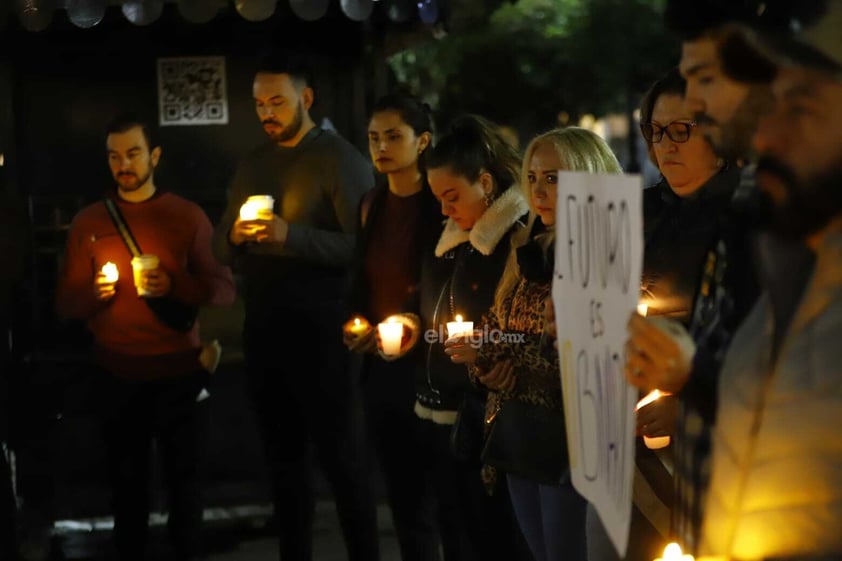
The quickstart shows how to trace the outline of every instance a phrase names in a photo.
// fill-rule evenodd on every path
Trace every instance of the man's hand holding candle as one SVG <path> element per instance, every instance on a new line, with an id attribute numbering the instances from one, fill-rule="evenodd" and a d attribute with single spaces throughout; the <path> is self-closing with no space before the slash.
<path id="1" fill-rule="evenodd" d="M 172 286 L 172 280 L 168 273 L 159 267 L 154 269 L 142 271 L 141 276 L 142 287 L 146 292 L 146 297 L 161 297 L 169 294 Z"/>
<path id="2" fill-rule="evenodd" d="M 628 383 L 647 392 L 655 388 L 668 393 L 676 393 L 681 390 L 688 380 L 692 366 L 692 361 L 695 350 L 695 345 L 683 325 L 676 321 L 661 317 L 646 317 L 633 313 L 627 325 L 628 337 L 625 347 L 626 362 L 624 370 Z"/>
<path id="3" fill-rule="evenodd" d="M 229 239 L 232 244 L 239 245 L 249 242 L 258 243 L 272 243 L 285 244 L 288 235 L 289 227 L 287 222 L 277 215 L 273 214 L 271 218 L 263 219 L 256 218 L 247 220 L 238 218 L 234 223 L 229 234 Z"/>
<path id="4" fill-rule="evenodd" d="M 289 227 L 288 223 L 278 215 L 273 214 L 271 219 L 262 220 L 260 219 L 254 221 L 254 223 L 261 227 L 257 230 L 256 239 L 258 243 L 274 243 L 283 245 L 288 237 Z"/>
<path id="5" fill-rule="evenodd" d="M 239 246 L 244 243 L 253 242 L 257 242 L 257 234 L 261 227 L 256 219 L 243 220 L 238 218 L 234 223 L 229 233 L 229 240 L 231 244 Z"/>
<path id="6" fill-rule="evenodd" d="M 658 398 L 648 403 L 637 410 L 636 432 L 637 436 L 655 437 L 672 436 L 675 432 L 678 413 L 678 400 L 675 396 L 667 394 L 661 394 Z"/>
<path id="7" fill-rule="evenodd" d="M 113 298 L 116 293 L 116 284 L 117 280 L 105 272 L 99 271 L 96 275 L 94 281 L 94 294 L 97 300 L 102 301 L 108 301 Z"/>

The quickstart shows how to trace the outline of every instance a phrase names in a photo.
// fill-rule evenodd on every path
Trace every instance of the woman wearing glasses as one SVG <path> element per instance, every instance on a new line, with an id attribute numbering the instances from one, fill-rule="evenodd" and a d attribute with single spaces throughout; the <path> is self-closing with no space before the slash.
<path id="1" fill-rule="evenodd" d="M 647 144 L 650 158 L 663 176 L 658 183 L 644 191 L 644 257 L 641 303 L 647 305 L 647 316 L 664 316 L 688 325 L 694 300 L 704 268 L 708 250 L 713 244 L 719 232 L 718 218 L 729 204 L 739 181 L 738 167 L 717 157 L 708 141 L 702 136 L 684 102 L 686 84 L 676 68 L 653 84 L 643 98 L 640 109 L 641 131 Z M 672 447 L 651 451 L 638 438 L 635 459 L 634 505 L 626 559 L 651 559 L 660 556 L 664 543 L 670 541 L 674 489 L 672 476 L 664 464 L 672 464 Z M 675 435 L 679 399 L 674 396 L 664 396 L 639 410 L 637 416 L 637 433 L 650 437 Z M 592 532 L 602 533 L 592 513 L 588 511 L 589 561 L 605 561 L 616 558 L 612 551 L 598 545 L 606 540 L 592 539 Z"/>
<path id="2" fill-rule="evenodd" d="M 739 180 L 738 167 L 717 157 L 708 141 L 702 136 L 684 102 L 685 79 L 674 69 L 653 84 L 643 98 L 640 110 L 641 131 L 647 144 L 650 158 L 663 176 L 660 182 L 644 191 L 644 234 L 643 301 L 648 307 L 648 315 L 665 315 L 687 324 L 704 262 L 706 251 L 716 236 L 718 226 L 713 218 L 730 200 Z"/>

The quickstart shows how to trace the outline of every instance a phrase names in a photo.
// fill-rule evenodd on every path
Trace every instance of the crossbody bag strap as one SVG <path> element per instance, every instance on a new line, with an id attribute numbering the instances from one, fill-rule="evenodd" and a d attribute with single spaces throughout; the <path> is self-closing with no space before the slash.
<path id="1" fill-rule="evenodd" d="M 111 198 L 106 198 L 104 202 L 110 216 L 129 251 L 135 257 L 142 255 L 142 253 L 130 230 L 125 222 L 117 205 Z"/>

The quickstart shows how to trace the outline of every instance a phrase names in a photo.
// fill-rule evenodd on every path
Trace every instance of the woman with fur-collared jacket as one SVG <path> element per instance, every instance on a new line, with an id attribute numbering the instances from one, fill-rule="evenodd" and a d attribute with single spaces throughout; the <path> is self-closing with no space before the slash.
<path id="1" fill-rule="evenodd" d="M 508 262 L 498 285 L 494 301 L 482 322 L 497 330 L 502 336 L 483 341 L 480 347 L 463 339 L 451 338 L 446 346 L 452 361 L 468 365 L 468 369 L 478 382 L 490 389 L 488 408 L 490 419 L 509 401 L 527 405 L 540 414 L 530 418 L 541 420 L 519 427 L 519 433 L 542 434 L 547 437 L 534 440 L 543 444 L 550 440 L 563 451 L 536 465 L 522 456 L 520 466 L 510 466 L 504 474 L 518 521 L 536 561 L 584 561 L 587 557 L 585 534 L 586 501 L 573 487 L 568 476 L 564 437 L 556 434 L 563 426 L 564 414 L 558 352 L 554 348 L 548 335 L 543 311 L 551 291 L 554 257 L 557 186 L 561 179 L 558 170 L 598 173 L 621 173 L 621 167 L 607 143 L 593 132 L 577 127 L 549 130 L 534 138 L 525 150 L 521 187 L 530 204 L 529 227 L 514 234 Z M 482 468 L 486 480 L 496 479 L 498 470 L 490 465 Z"/>
<path id="2" fill-rule="evenodd" d="M 412 349 L 417 358 L 415 414 L 427 422 L 426 444 L 440 507 L 442 543 L 445 560 L 504 559 L 529 559 L 525 543 L 515 522 L 504 480 L 491 494 L 485 492 L 480 473 L 480 451 L 485 390 L 472 384 L 463 365 L 453 363 L 445 353 L 446 325 L 459 315 L 479 328 L 479 320 L 493 302 L 495 289 L 506 263 L 512 233 L 524 227 L 529 208 L 518 187 L 520 158 L 516 151 L 499 133 L 496 125 L 477 115 L 467 115 L 455 120 L 426 156 L 428 182 L 447 219 L 437 239 L 431 239 L 423 258 L 419 294 L 402 318 L 412 335 L 402 349 L 402 355 Z"/>

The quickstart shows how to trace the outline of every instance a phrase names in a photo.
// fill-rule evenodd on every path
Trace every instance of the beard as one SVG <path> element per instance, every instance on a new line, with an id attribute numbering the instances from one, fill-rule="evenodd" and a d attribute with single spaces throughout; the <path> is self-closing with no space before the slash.
<path id="1" fill-rule="evenodd" d="M 720 123 L 706 114 L 697 114 L 696 119 L 699 124 L 715 127 L 719 132 L 718 138 L 706 136 L 717 155 L 729 161 L 748 160 L 752 156 L 751 141 L 758 124 L 759 118 L 771 108 L 773 100 L 770 88 L 766 85 L 752 85 L 744 98 L 735 109 L 733 116 L 728 122 Z"/>
<path id="2" fill-rule="evenodd" d="M 750 207 L 755 226 L 775 233 L 784 238 L 802 240 L 808 236 L 821 230 L 842 212 L 842 164 L 838 164 L 827 171 L 814 175 L 802 182 L 798 181 L 793 171 L 780 161 L 770 157 L 761 157 L 757 165 L 757 171 L 774 175 L 781 183 L 786 194 L 782 202 L 775 202 L 768 193 L 757 186 L 754 190 Z"/>
<path id="3" fill-rule="evenodd" d="M 154 170 L 154 167 L 150 165 L 145 174 L 139 176 L 131 172 L 120 172 L 115 175 L 115 179 L 120 189 L 124 191 L 135 191 L 144 185 L 150 178 Z"/>
<path id="4" fill-rule="evenodd" d="M 271 123 L 281 127 L 279 131 L 268 133 L 271 139 L 271 140 L 277 143 L 287 141 L 295 137 L 300 131 L 302 127 L 304 111 L 301 101 L 299 101 L 292 121 L 288 125 L 283 126 L 277 121 L 273 119 L 268 119 L 262 122 L 267 123 Z"/>

